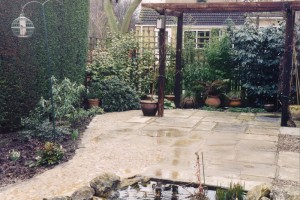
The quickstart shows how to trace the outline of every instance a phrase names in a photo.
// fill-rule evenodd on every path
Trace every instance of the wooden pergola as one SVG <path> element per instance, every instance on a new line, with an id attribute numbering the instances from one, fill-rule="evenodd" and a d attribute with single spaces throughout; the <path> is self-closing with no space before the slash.
<path id="1" fill-rule="evenodd" d="M 239 2 L 205 3 L 146 3 L 142 4 L 142 7 L 150 8 L 156 10 L 161 15 L 168 15 L 178 17 L 177 23 L 176 56 L 175 90 L 175 103 L 176 107 L 180 107 L 182 72 L 182 53 L 183 19 L 183 13 L 209 12 L 213 13 L 236 12 L 284 12 L 286 21 L 285 40 L 285 48 L 283 61 L 281 101 L 282 105 L 281 126 L 287 126 L 287 122 L 289 118 L 288 113 L 288 108 L 290 92 L 290 84 L 292 65 L 293 45 L 295 17 L 295 11 L 300 11 L 300 1 L 287 1 L 283 2 Z M 164 96 L 165 74 L 166 51 L 165 38 L 165 27 L 159 30 L 159 78 L 158 101 L 158 116 L 162 117 L 164 113 Z"/>

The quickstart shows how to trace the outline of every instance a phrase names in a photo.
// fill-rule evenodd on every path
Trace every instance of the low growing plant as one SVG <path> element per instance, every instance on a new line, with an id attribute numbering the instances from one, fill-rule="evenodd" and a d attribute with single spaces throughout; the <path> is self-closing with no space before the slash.
<path id="1" fill-rule="evenodd" d="M 61 145 L 50 142 L 46 142 L 42 148 L 37 151 L 37 164 L 38 166 L 45 165 L 53 165 L 59 163 L 59 161 L 63 159 L 64 153 L 64 151 Z"/>
<path id="2" fill-rule="evenodd" d="M 9 151 L 9 159 L 14 162 L 15 162 L 20 159 L 21 155 L 20 151 L 16 151 L 13 149 Z"/>

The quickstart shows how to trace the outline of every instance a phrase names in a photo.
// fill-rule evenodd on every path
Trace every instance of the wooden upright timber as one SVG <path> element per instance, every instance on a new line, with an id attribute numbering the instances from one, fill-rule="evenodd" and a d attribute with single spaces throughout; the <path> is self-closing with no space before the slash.
<path id="1" fill-rule="evenodd" d="M 294 31 L 295 17 L 295 13 L 290 7 L 286 7 L 286 20 L 285 41 L 285 47 L 283 63 L 282 80 L 282 88 L 281 101 L 282 105 L 281 126 L 287 126 L 287 124 L 289 117 L 288 110 L 290 91 L 291 89 L 290 84 L 292 67 L 293 61 L 292 62 L 293 56 L 293 47 Z"/>
<path id="2" fill-rule="evenodd" d="M 165 34 L 166 36 L 165 28 L 159 30 L 159 68 L 158 87 L 158 117 L 163 117 L 164 113 L 164 97 L 165 79 L 165 75 L 166 57 L 166 51 Z"/>
<path id="3" fill-rule="evenodd" d="M 182 88 L 181 84 L 182 78 L 182 53 L 183 27 L 183 14 L 182 14 L 178 17 L 177 24 L 177 29 L 176 48 L 176 64 L 175 83 L 174 91 L 175 97 L 175 104 L 176 108 L 180 108 L 181 106 L 181 96 Z"/>
<path id="4" fill-rule="evenodd" d="M 294 11 L 300 11 L 300 1 L 284 1 L 282 2 L 237 2 L 203 3 L 142 3 L 142 7 L 150 8 L 155 10 L 160 13 L 164 10 L 169 10 L 168 15 L 178 16 L 178 13 L 184 13 L 207 12 L 224 12 L 222 13 L 229 12 L 272 12 L 285 11 L 287 3 Z"/>

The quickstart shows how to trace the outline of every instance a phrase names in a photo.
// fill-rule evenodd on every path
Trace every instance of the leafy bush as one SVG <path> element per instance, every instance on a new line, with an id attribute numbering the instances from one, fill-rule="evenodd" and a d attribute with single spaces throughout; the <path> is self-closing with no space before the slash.
<path id="1" fill-rule="evenodd" d="M 204 49 L 203 50 L 204 67 L 203 72 L 202 79 L 208 81 L 221 80 L 226 79 L 233 78 L 234 64 L 233 66 L 231 42 L 229 37 L 226 33 L 220 37 L 219 36 L 219 30 L 217 29 L 213 29 L 211 33 L 210 43 L 206 44 Z"/>
<path id="2" fill-rule="evenodd" d="M 278 85 L 280 58 L 284 51 L 284 28 L 282 25 L 279 27 L 272 26 L 258 29 L 254 24 L 246 23 L 245 25 L 236 29 L 231 29 L 230 32 L 233 44 L 234 44 L 234 57 L 237 65 L 236 69 L 243 86 L 246 90 L 247 96 L 250 103 L 257 105 L 261 105 L 269 101 L 274 101 L 277 95 L 278 89 Z"/>
<path id="3" fill-rule="evenodd" d="M 100 81 L 101 89 L 103 91 L 102 106 L 104 110 L 108 112 L 119 111 L 124 111 L 128 110 L 137 109 L 140 107 L 138 93 L 123 81 L 118 78 L 119 77 L 113 76 Z"/>
<path id="4" fill-rule="evenodd" d="M 52 165 L 56 164 L 61 160 L 62 160 L 64 155 L 64 151 L 61 145 L 56 144 L 51 142 L 46 142 L 42 148 L 37 151 L 37 156 L 38 154 L 37 161 L 37 165 Z"/>
<path id="5" fill-rule="evenodd" d="M 53 84 L 53 94 L 54 106 L 55 118 L 57 126 L 55 135 L 53 134 L 51 122 L 52 118 L 52 108 L 51 101 L 47 100 L 42 97 L 34 110 L 30 112 L 29 117 L 22 119 L 22 123 L 23 127 L 27 130 L 32 130 L 26 132 L 29 137 L 36 137 L 45 140 L 51 140 L 59 138 L 61 136 L 70 132 L 70 128 L 80 121 L 99 113 L 104 111 L 100 108 L 94 108 L 89 110 L 85 110 L 81 108 L 81 104 L 85 90 L 84 86 L 78 84 L 70 81 L 69 79 L 64 79 L 60 84 L 54 77 L 52 78 Z"/>
<path id="6" fill-rule="evenodd" d="M 149 87 L 149 81 L 153 78 L 150 76 L 149 78 L 149 72 L 154 64 L 154 52 L 151 52 L 144 49 L 143 51 L 139 52 L 138 38 L 132 33 L 119 35 L 117 34 L 112 34 L 110 40 L 103 49 L 100 45 L 92 52 L 93 56 L 93 62 L 87 66 L 89 71 L 90 69 L 93 79 L 97 81 L 113 76 L 117 76 L 118 78 L 137 91 L 142 95 Z"/>

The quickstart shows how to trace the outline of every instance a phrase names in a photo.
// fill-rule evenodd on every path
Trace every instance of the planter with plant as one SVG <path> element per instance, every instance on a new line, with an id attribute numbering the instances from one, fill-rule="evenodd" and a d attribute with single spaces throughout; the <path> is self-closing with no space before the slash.
<path id="1" fill-rule="evenodd" d="M 90 87 L 87 88 L 87 95 L 89 106 L 89 108 L 95 107 L 99 107 L 101 101 L 100 100 L 102 96 L 101 88 L 100 87 L 99 83 L 95 82 L 92 82 Z"/>
<path id="2" fill-rule="evenodd" d="M 228 94 L 225 95 L 229 98 L 229 103 L 227 104 L 231 107 L 240 107 L 242 105 L 241 96 L 241 91 L 235 90 L 230 91 Z"/>
<path id="3" fill-rule="evenodd" d="M 214 80 L 216 81 L 204 83 L 205 93 L 204 92 L 205 103 L 206 105 L 211 107 L 218 108 L 221 104 L 222 103 L 220 97 L 226 90 L 227 86 L 227 82 L 222 80 Z"/>
<path id="4" fill-rule="evenodd" d="M 150 90 L 151 96 L 150 94 L 150 99 L 145 100 L 141 100 L 140 103 L 142 111 L 145 117 L 146 116 L 155 116 L 158 109 L 158 103 L 156 99 L 154 99 L 154 96 L 156 89 L 155 90 L 157 79 L 157 73 L 155 69 L 156 68 L 151 68 L 153 69 L 149 69 L 148 74 L 148 78 L 147 76 L 148 82 L 148 83 L 150 86 Z"/>
<path id="5" fill-rule="evenodd" d="M 194 92 L 190 90 L 186 90 L 183 95 L 182 103 L 182 107 L 188 109 L 195 108 L 197 104 L 196 101 L 197 103 L 196 99 L 195 94 Z"/>

